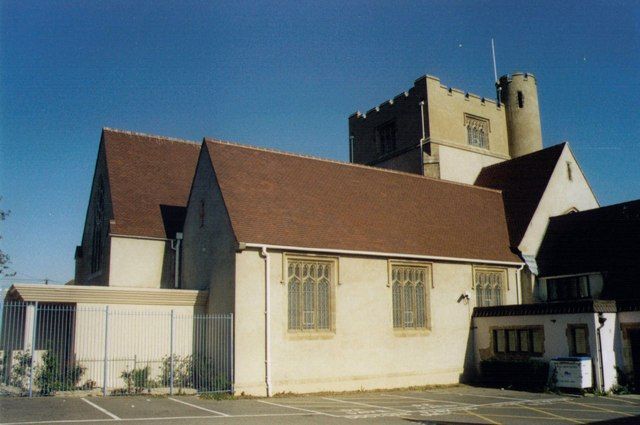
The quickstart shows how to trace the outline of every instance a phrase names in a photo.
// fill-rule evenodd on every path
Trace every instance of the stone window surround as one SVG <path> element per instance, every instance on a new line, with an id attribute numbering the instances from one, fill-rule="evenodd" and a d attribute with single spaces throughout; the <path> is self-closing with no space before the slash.
<path id="1" fill-rule="evenodd" d="M 283 295 L 283 304 L 286 308 L 284 323 L 285 334 L 287 339 L 295 340 L 302 339 L 330 339 L 334 337 L 336 332 L 336 289 L 339 284 L 339 257 L 302 253 L 291 253 L 283 252 L 282 257 L 281 284 L 284 288 Z M 329 288 L 329 330 L 290 330 L 288 326 L 288 307 L 289 303 L 288 294 L 288 267 L 290 261 L 300 261 L 329 263 L 331 268 L 331 274 Z"/>
<path id="2" fill-rule="evenodd" d="M 390 259 L 387 263 L 388 275 L 387 286 L 391 291 L 390 297 L 391 303 L 391 309 L 392 327 L 394 335 L 399 337 L 427 335 L 431 334 L 431 327 L 432 323 L 431 318 L 430 290 L 435 288 L 433 277 L 433 263 L 421 261 L 396 260 Z M 392 283 L 393 277 L 393 266 L 422 268 L 425 269 L 425 316 L 426 326 L 419 328 L 397 328 L 393 326 L 393 287 Z"/>
<path id="3" fill-rule="evenodd" d="M 471 289 L 475 291 L 476 289 L 476 278 L 477 274 L 481 272 L 498 273 L 502 273 L 504 286 L 501 292 L 501 300 L 504 301 L 507 293 L 510 289 L 510 285 L 509 278 L 508 268 L 504 267 L 498 267 L 476 266 L 472 266 L 472 274 Z M 482 307 L 481 305 L 476 307 Z M 504 302 L 501 304 L 505 304 Z"/>

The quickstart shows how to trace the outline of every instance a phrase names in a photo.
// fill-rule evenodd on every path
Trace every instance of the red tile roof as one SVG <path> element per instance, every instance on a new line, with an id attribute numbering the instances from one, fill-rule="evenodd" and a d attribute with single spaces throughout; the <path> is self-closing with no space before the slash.
<path id="1" fill-rule="evenodd" d="M 497 191 L 409 174 L 363 166 L 318 159 L 204 139 L 236 237 L 239 242 L 311 248 L 405 254 L 512 262 L 521 261 L 510 249 L 501 193 Z"/>
<path id="2" fill-rule="evenodd" d="M 536 210 L 566 143 L 562 143 L 542 150 L 507 161 L 483 168 L 476 180 L 475 185 L 502 191 L 509 230 L 511 245 L 516 248 L 520 243 Z"/>
<path id="3" fill-rule="evenodd" d="M 124 235 L 163 238 L 173 237 L 170 233 L 175 233 L 175 211 L 186 207 L 200 148 L 199 144 L 182 140 L 161 137 L 104 128 L 102 138 L 105 149 L 108 174 L 115 222 L 111 227 L 111 233 Z"/>

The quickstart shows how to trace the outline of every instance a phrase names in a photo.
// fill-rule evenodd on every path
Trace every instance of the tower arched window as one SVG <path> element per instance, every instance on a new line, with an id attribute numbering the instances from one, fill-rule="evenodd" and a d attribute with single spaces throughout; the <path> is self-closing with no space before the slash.
<path id="1" fill-rule="evenodd" d="M 464 122 L 467 129 L 467 140 L 469 145 L 485 149 L 489 149 L 489 134 L 490 130 L 489 121 L 485 119 L 467 114 L 464 117 Z"/>

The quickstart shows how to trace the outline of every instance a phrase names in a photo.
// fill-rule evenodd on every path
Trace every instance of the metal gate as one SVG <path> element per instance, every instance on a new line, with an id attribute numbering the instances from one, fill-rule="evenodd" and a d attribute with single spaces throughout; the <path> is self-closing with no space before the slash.
<path id="1" fill-rule="evenodd" d="M 69 391 L 81 391 L 105 395 L 134 394 L 166 394 L 233 391 L 233 315 L 201 315 L 154 306 L 146 306 L 137 310 L 130 306 L 85 306 L 13 302 L 4 304 L 1 313 L 0 356 L 0 395 L 49 395 Z"/>

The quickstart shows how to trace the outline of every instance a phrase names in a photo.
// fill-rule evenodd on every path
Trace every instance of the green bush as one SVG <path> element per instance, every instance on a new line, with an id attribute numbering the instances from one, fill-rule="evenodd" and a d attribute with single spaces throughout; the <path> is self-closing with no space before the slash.
<path id="1" fill-rule="evenodd" d="M 14 363 L 11 369 L 10 380 L 10 385 L 21 389 L 26 390 L 28 386 L 28 378 L 30 378 L 31 360 L 31 355 L 30 351 L 23 351 L 17 353 L 14 358 Z"/>
<path id="2" fill-rule="evenodd" d="M 77 388 L 80 380 L 86 369 L 75 361 L 65 366 L 60 364 L 60 359 L 50 349 L 43 353 L 41 365 L 36 368 L 35 379 L 36 384 L 39 389 L 41 395 L 53 395 L 56 391 L 67 390 L 73 390 Z"/>
<path id="3" fill-rule="evenodd" d="M 541 391 L 546 389 L 549 372 L 549 363 L 541 360 L 513 360 L 491 359 L 480 362 L 481 380 L 484 385 L 494 387 L 509 388 L 534 391 Z"/>
<path id="4" fill-rule="evenodd" d="M 150 372 L 150 366 L 146 366 L 143 368 L 135 368 L 131 370 L 126 370 L 121 373 L 121 377 L 125 382 L 126 388 L 126 392 L 130 394 L 143 392 L 145 390 L 156 386 L 155 382 L 149 378 Z"/>

